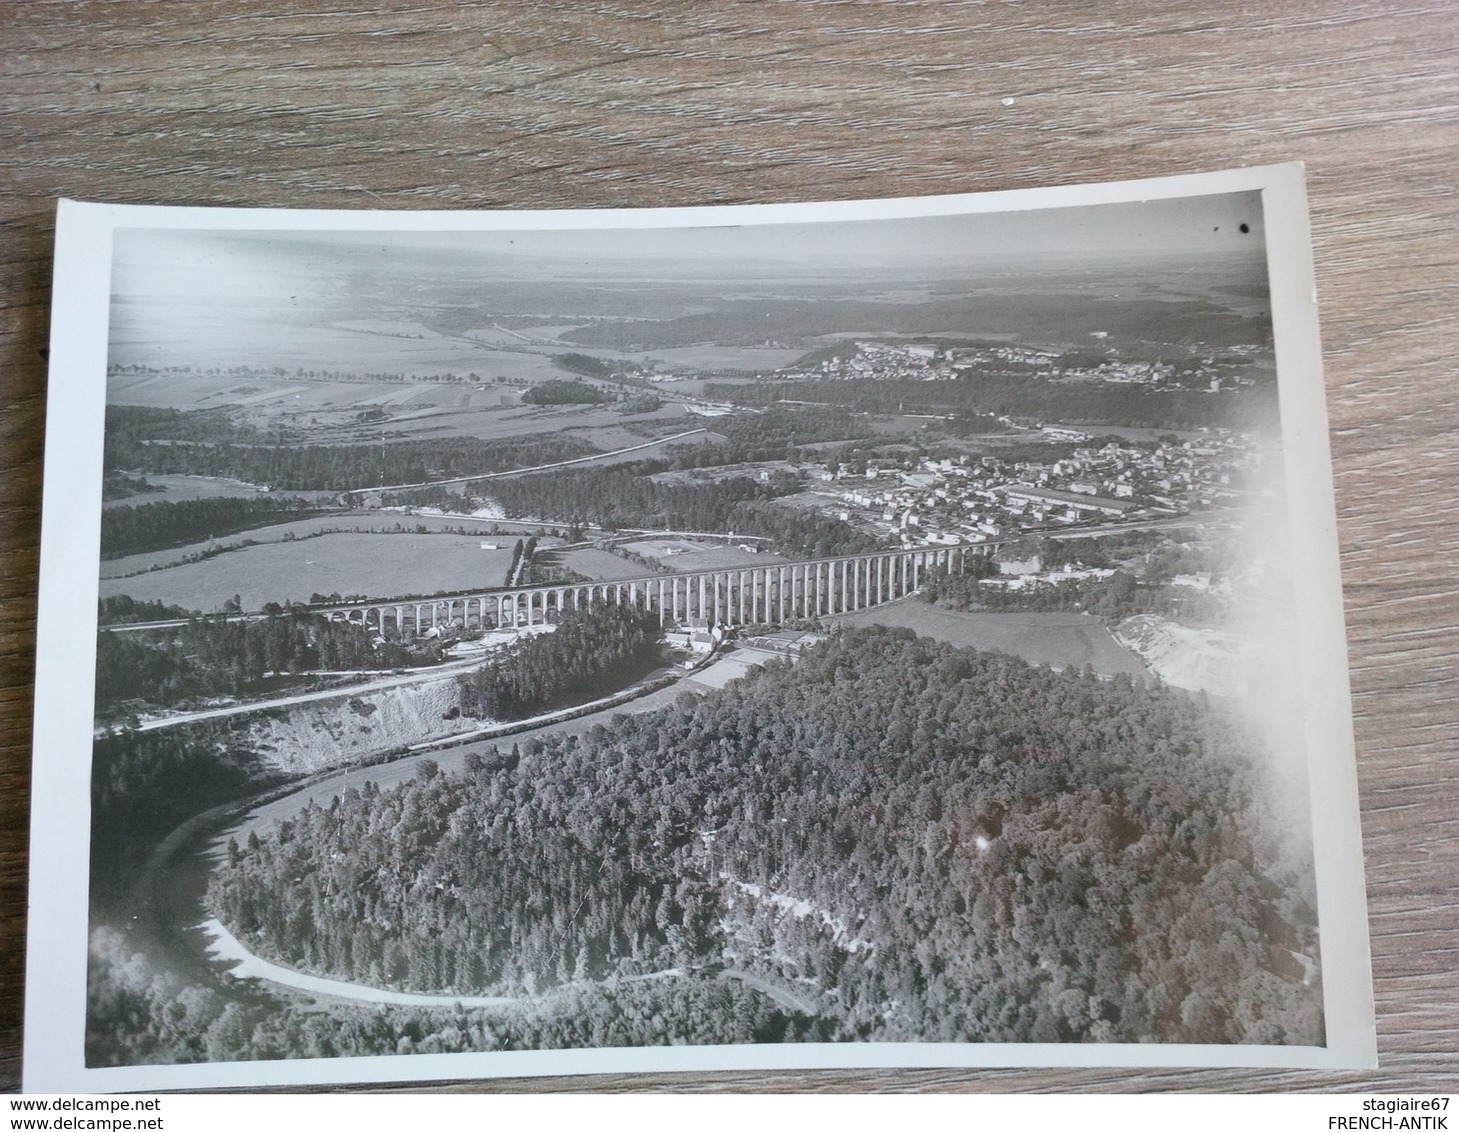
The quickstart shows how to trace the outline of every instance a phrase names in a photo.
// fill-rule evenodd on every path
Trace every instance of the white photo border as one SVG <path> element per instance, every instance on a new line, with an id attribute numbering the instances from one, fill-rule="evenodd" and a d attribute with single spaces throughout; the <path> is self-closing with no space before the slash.
<path id="1" fill-rule="evenodd" d="M 26 1091 L 84 1092 L 186 1090 L 629 1072 L 915 1067 L 1233 1067 L 1360 1070 L 1377 1064 L 1355 758 L 1333 490 L 1304 169 L 1290 164 L 1147 180 L 990 193 L 845 202 L 664 209 L 488 212 L 329 211 L 114 206 L 61 200 L 58 212 L 51 334 L 35 690 L 30 876 L 23 1085 Z M 534 1051 L 86 1068 L 83 1051 L 86 1005 L 92 708 L 112 242 L 116 229 L 420 232 L 663 228 L 893 219 L 1065 208 L 1255 191 L 1262 196 L 1290 514 L 1290 548 L 1299 632 L 1312 663 L 1304 668 L 1305 711 L 1327 1043 L 1324 1047 L 1144 1044 L 1060 1044 L 846 1043 Z"/>

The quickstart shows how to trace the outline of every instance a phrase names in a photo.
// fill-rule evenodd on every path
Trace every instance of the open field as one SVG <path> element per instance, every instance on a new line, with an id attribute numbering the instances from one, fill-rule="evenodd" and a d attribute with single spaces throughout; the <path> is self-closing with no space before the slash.
<path id="1" fill-rule="evenodd" d="M 695 572 L 704 570 L 764 567 L 785 563 L 791 560 L 772 553 L 753 553 L 744 551 L 735 546 L 715 545 L 674 557 L 666 563 L 674 572 Z"/>
<path id="2" fill-rule="evenodd" d="M 669 538 L 649 538 L 625 544 L 623 549 L 657 561 L 667 569 L 676 573 L 695 572 L 702 570 L 744 568 L 779 564 L 790 560 L 771 553 L 749 553 L 735 545 L 707 539 Z"/>
<path id="3" fill-rule="evenodd" d="M 666 569 L 674 574 L 693 573 L 707 570 L 763 567 L 787 563 L 792 560 L 770 553 L 750 553 L 733 546 L 706 544 L 699 549 L 658 559 Z M 644 567 L 597 548 L 583 548 L 566 551 L 561 556 L 562 564 L 579 573 L 595 579 L 609 581 L 625 578 L 645 576 L 651 572 Z M 629 544 L 625 548 L 652 558 L 659 557 L 639 547 L 660 548 L 667 544 L 661 540 L 646 540 Z"/>
<path id="4" fill-rule="evenodd" d="M 416 528 L 423 528 L 427 534 L 444 533 L 449 528 L 474 532 L 488 531 L 496 521 L 468 516 L 404 512 L 399 510 L 367 510 L 358 509 L 264 526 L 220 539 L 219 544 L 226 546 L 249 540 L 259 543 L 292 541 L 327 531 L 342 531 L 366 534 L 373 532 L 399 537 L 402 532 L 419 533 Z M 141 571 L 164 569 L 206 549 L 212 542 L 204 541 L 175 548 L 140 553 L 102 561 L 100 575 L 103 579 L 118 578 Z M 514 524 L 507 533 L 481 536 L 489 540 L 506 543 L 508 549 L 522 533 Z M 558 544 L 552 539 L 544 539 L 544 548 Z"/>
<path id="5" fill-rule="evenodd" d="M 521 390 L 500 389 L 497 397 L 510 397 L 510 405 L 488 404 L 455 411 L 434 410 L 391 419 L 383 424 L 392 434 L 399 433 L 410 439 L 419 433 L 447 431 L 453 435 L 471 436 L 487 440 L 543 433 L 570 433 L 606 451 L 650 440 L 655 429 L 670 433 L 700 425 L 681 405 L 667 404 L 653 412 L 627 415 L 610 405 L 576 406 L 537 406 L 520 403 Z M 648 435 L 626 427 L 639 421 L 648 424 Z"/>
<path id="6" fill-rule="evenodd" d="M 114 303 L 109 357 L 112 364 L 189 365 L 198 368 L 245 365 L 255 368 L 309 369 L 414 375 L 477 374 L 488 380 L 498 376 L 539 381 L 554 372 L 549 349 L 530 350 L 521 342 L 479 342 L 465 336 L 446 335 L 420 327 L 403 331 L 420 337 L 404 337 L 382 329 L 360 329 L 365 326 L 389 327 L 393 323 L 351 321 L 352 329 L 309 311 L 263 324 L 260 313 L 243 304 L 225 309 L 199 304 L 175 305 L 166 320 L 146 319 L 129 302 Z"/>
<path id="7" fill-rule="evenodd" d="M 590 547 L 565 551 L 559 557 L 565 567 L 593 580 L 610 581 L 643 576 L 649 572 L 642 566 L 605 551 Z"/>
<path id="8" fill-rule="evenodd" d="M 103 502 L 104 509 L 120 506 L 138 506 L 154 502 L 179 502 L 202 499 L 251 497 L 261 493 L 258 486 L 227 478 L 192 475 L 162 475 L 149 473 L 144 477 L 152 487 L 161 489 Z M 303 498 L 325 505 L 333 505 L 338 493 L 313 491 L 275 491 L 269 494 L 274 498 Z"/>
<path id="9" fill-rule="evenodd" d="M 671 369 L 682 368 L 702 370 L 743 370 L 764 373 L 775 371 L 803 356 L 807 351 L 799 348 L 787 349 L 727 346 L 710 343 L 696 346 L 647 351 L 639 356 L 652 359 Z"/>
<path id="10" fill-rule="evenodd" d="M 914 598 L 908 598 L 834 619 L 849 626 L 881 625 L 910 628 L 919 634 L 957 646 L 1009 653 L 1035 664 L 1046 664 L 1056 668 L 1081 667 L 1088 662 L 1101 676 L 1123 673 L 1136 677 L 1149 677 L 1149 671 L 1136 654 L 1120 645 L 1100 621 L 1086 614 L 1059 612 L 964 613 L 945 610 Z"/>
<path id="11" fill-rule="evenodd" d="M 123 375 L 111 378 L 109 403 L 184 410 L 233 409 L 239 418 L 262 428 L 280 424 L 300 432 L 305 443 L 352 444 L 428 439 L 438 436 L 464 436 L 490 441 L 551 433 L 568 435 L 607 452 L 703 426 L 703 420 L 688 413 L 682 405 L 670 402 L 651 412 L 625 414 L 612 404 L 587 406 L 537 406 L 521 403 L 522 388 L 488 385 L 483 388 L 465 384 L 300 381 L 285 379 L 222 377 L 205 375 Z M 358 414 L 375 409 L 384 410 L 384 419 L 361 422 Z M 703 443 L 708 438 L 701 434 L 673 442 L 682 444 Z M 643 459 L 632 454 L 621 459 Z"/>
<path id="12" fill-rule="evenodd" d="M 500 349 L 549 355 L 561 352 L 583 353 L 613 363 L 656 364 L 666 369 L 698 371 L 741 370 L 757 373 L 772 372 L 802 357 L 807 351 L 803 349 L 728 345 L 711 342 L 657 349 L 619 350 L 600 345 L 582 346 L 570 340 L 571 333 L 585 328 L 585 324 L 556 323 L 511 329 L 485 328 L 466 331 L 463 336 L 483 345 Z"/>
<path id="13" fill-rule="evenodd" d="M 512 554 L 513 539 L 498 538 L 503 550 L 481 550 L 481 537 L 443 534 L 336 533 L 313 538 L 264 543 L 224 553 L 211 558 L 124 578 L 102 578 L 100 592 L 102 597 L 126 594 L 138 600 L 158 600 L 209 613 L 221 609 L 224 602 L 238 594 L 245 610 L 259 609 L 267 602 L 307 601 L 313 593 L 361 594 L 382 598 L 413 594 L 480 589 L 503 585 Z"/>
<path id="14" fill-rule="evenodd" d="M 112 374 L 108 380 L 108 403 L 188 410 L 231 407 L 249 408 L 258 417 L 293 416 L 383 407 L 404 412 L 429 408 L 464 410 L 499 406 L 505 396 L 515 405 L 521 391 L 503 386 L 449 382 L 353 381 L 307 380 L 285 376 L 186 374 L 166 373 Z"/>
<path id="15" fill-rule="evenodd" d="M 262 371 L 281 368 L 284 372 L 265 379 L 221 374 L 202 384 L 190 380 L 178 389 L 176 373 L 145 375 L 112 384 L 108 396 L 113 402 L 179 407 L 246 403 L 308 409 L 340 406 L 338 386 L 305 377 L 300 371 L 401 375 L 409 388 L 431 386 L 430 378 L 452 376 L 471 380 L 461 391 L 485 384 L 484 394 L 496 399 L 495 380 L 535 383 L 564 375 L 552 356 L 567 352 L 587 353 L 610 364 L 658 364 L 671 370 L 771 372 L 803 355 L 803 350 L 706 344 L 668 349 L 627 351 L 579 346 L 554 336 L 580 328 L 562 323 L 515 330 L 485 326 L 458 334 L 440 332 L 410 318 L 334 319 L 328 311 L 297 310 L 282 321 L 242 305 L 221 310 L 213 305 L 175 304 L 165 320 L 122 298 L 114 304 L 108 362 L 113 365 L 190 366 L 197 370 L 243 366 Z M 348 403 L 369 404 L 367 393 Z M 420 400 L 423 388 L 405 400 Z"/>

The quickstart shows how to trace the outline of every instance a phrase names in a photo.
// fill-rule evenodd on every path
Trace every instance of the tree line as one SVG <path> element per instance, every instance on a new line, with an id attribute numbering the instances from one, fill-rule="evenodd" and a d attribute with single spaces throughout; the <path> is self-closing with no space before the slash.
<path id="1" fill-rule="evenodd" d="M 110 558 L 141 552 L 175 547 L 270 525 L 285 519 L 309 518 L 333 512 L 302 498 L 253 495 L 244 497 L 224 497 L 179 501 L 157 501 L 136 505 L 123 505 L 103 510 L 101 518 L 101 557 Z"/>
<path id="2" fill-rule="evenodd" d="M 187 413 L 111 405 L 107 410 L 105 461 L 107 469 L 148 474 L 194 474 L 232 478 L 285 490 L 344 490 L 492 473 L 590 455 L 600 450 L 583 440 L 554 433 L 487 440 L 463 436 L 384 441 L 376 444 L 307 444 L 291 432 L 265 432 L 234 423 L 218 411 Z"/>
<path id="3" fill-rule="evenodd" d="M 796 458 L 800 448 L 806 445 L 865 438 L 875 435 L 870 423 L 844 407 L 829 405 L 812 409 L 796 406 L 773 405 L 757 413 L 742 413 L 722 418 L 715 422 L 715 430 L 729 442 L 729 452 L 719 452 L 719 458 L 728 463 Z"/>
<path id="4" fill-rule="evenodd" d="M 110 732 L 98 736 L 93 743 L 91 768 L 90 883 L 91 904 L 103 916 L 115 914 L 123 923 L 133 915 L 133 885 L 162 840 L 181 825 L 212 807 L 281 783 L 284 778 L 267 767 L 247 742 L 249 720 L 235 718 L 197 721 L 178 727 L 144 732 Z"/>
<path id="5" fill-rule="evenodd" d="M 824 1027 L 818 1020 L 786 1009 L 741 981 L 687 972 L 673 979 L 672 994 L 657 980 L 606 985 L 588 983 L 565 988 L 548 999 L 498 1008 L 380 1006 L 342 1002 L 305 1003 L 248 989 L 231 980 L 186 978 L 141 948 L 136 935 L 104 924 L 93 930 L 90 941 L 85 1055 L 88 1066 L 103 1066 L 529 1050 L 608 1048 L 680 1044 L 710 1046 L 747 1042 L 773 1043 L 824 1039 Z"/>
<path id="6" fill-rule="evenodd" d="M 462 714 L 472 717 L 505 721 L 523 718 L 570 702 L 589 700 L 616 690 L 660 664 L 662 632 L 656 613 L 628 605 L 600 605 L 592 610 L 565 610 L 551 633 L 527 636 L 479 669 L 459 678 Z"/>
<path id="7" fill-rule="evenodd" d="M 789 476 L 763 481 L 749 475 L 730 476 L 711 482 L 663 482 L 642 473 L 641 469 L 621 466 L 606 468 L 583 468 L 502 479 L 491 484 L 491 494 L 509 516 L 538 518 L 575 525 L 742 533 L 769 537 L 792 552 L 814 557 L 857 553 L 875 548 L 876 542 L 844 523 L 813 511 L 776 507 L 771 500 L 799 488 L 796 480 Z"/>
<path id="8" fill-rule="evenodd" d="M 522 403 L 539 405 L 586 404 L 601 404 L 614 399 L 612 395 L 581 380 L 569 381 L 558 379 L 550 379 L 532 386 L 522 394 Z"/>
<path id="9" fill-rule="evenodd" d="M 928 574 L 919 595 L 925 601 L 954 611 L 1062 611 L 1087 613 L 1110 623 L 1143 613 L 1189 622 L 1218 621 L 1228 615 L 1231 598 L 1221 591 L 1170 584 L 1180 574 L 1207 574 L 1213 581 L 1235 568 L 1239 541 L 1200 539 L 1181 543 L 1162 531 L 1130 531 L 1111 536 L 1057 539 L 1030 535 L 1004 547 L 991 556 L 969 554 L 959 575 L 936 569 Z M 999 575 L 998 561 L 1025 560 L 1036 557 L 1043 572 L 1056 572 L 1063 568 L 1111 570 L 1104 576 L 1059 576 L 1014 587 L 981 584 Z"/>
<path id="10" fill-rule="evenodd" d="M 771 405 L 783 400 L 820 402 L 872 413 L 928 412 L 963 415 L 983 415 L 1084 425 L 1188 429 L 1203 427 L 1233 427 L 1269 416 L 1275 411 L 1275 389 L 1258 388 L 1227 390 L 1218 395 L 1182 389 L 1157 391 L 1140 385 L 1120 385 L 1103 382 L 1059 382 L 1030 376 L 981 373 L 942 381 L 860 378 L 841 380 L 807 380 L 777 379 L 752 383 L 705 383 L 706 398 L 743 406 Z"/>
<path id="11" fill-rule="evenodd" d="M 1042 581 L 1016 589 L 1003 586 L 983 586 L 973 577 L 945 577 L 931 581 L 921 594 L 922 599 L 952 610 L 1084 612 L 1111 623 L 1136 615 L 1149 614 L 1186 621 L 1201 621 L 1222 616 L 1228 603 L 1218 595 L 1194 589 L 1142 582 L 1126 570 L 1117 570 L 1108 576 Z"/>
<path id="12" fill-rule="evenodd" d="M 876 327 L 879 335 L 929 336 L 923 339 L 949 343 L 949 327 L 997 325 L 1002 333 L 1017 335 L 1025 341 L 1064 342 L 1088 341 L 1089 327 L 1101 326 L 1122 349 L 1146 343 L 1170 354 L 1202 344 L 1240 344 L 1271 341 L 1271 321 L 1266 315 L 1247 316 L 1206 301 L 1112 300 L 1110 292 L 1124 289 L 1112 281 L 1075 292 L 952 295 L 913 302 L 891 302 L 863 297 L 726 300 L 709 309 L 669 318 L 613 319 L 583 325 L 566 332 L 562 339 L 580 346 L 632 352 L 707 344 L 757 346 L 770 342 L 812 347 L 811 339 L 845 333 L 848 327 Z"/>
<path id="13" fill-rule="evenodd" d="M 356 622 L 336 621 L 294 605 L 258 620 L 195 619 L 169 629 L 138 633 L 101 632 L 97 633 L 96 718 L 106 720 L 140 705 L 173 707 L 216 695 L 246 696 L 271 689 L 269 682 L 306 673 L 400 668 L 440 662 L 439 649 L 431 642 L 409 647 L 382 639 Z"/>
<path id="14" fill-rule="evenodd" d="M 127 594 L 98 598 L 98 625 L 105 625 L 199 617 L 201 612 L 159 601 L 133 599 Z"/>

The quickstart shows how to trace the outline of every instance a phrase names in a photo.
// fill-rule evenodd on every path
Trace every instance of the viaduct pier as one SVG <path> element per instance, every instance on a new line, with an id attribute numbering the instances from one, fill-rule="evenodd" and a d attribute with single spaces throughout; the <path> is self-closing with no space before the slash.
<path id="1" fill-rule="evenodd" d="M 778 624 L 858 610 L 900 598 L 917 590 L 930 571 L 961 573 L 966 548 L 959 546 L 881 552 L 775 565 L 724 568 L 684 574 L 658 574 L 620 580 L 530 585 L 454 595 L 311 607 L 317 612 L 385 631 L 424 633 L 432 628 L 521 628 L 545 623 L 568 610 L 590 609 L 603 604 L 635 604 L 657 612 L 661 625 L 690 621 L 712 625 Z"/>

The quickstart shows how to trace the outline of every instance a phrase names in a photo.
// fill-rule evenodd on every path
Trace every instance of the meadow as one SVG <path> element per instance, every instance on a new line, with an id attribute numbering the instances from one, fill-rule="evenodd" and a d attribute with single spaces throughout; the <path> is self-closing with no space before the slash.
<path id="1" fill-rule="evenodd" d="M 786 563 L 791 560 L 772 553 L 751 553 L 731 545 L 706 545 L 701 549 L 672 557 L 666 564 L 676 572 L 694 572 L 706 570 L 766 567 Z"/>
<path id="2" fill-rule="evenodd" d="M 339 443 L 386 439 L 418 439 L 435 435 L 464 436 L 487 440 L 513 438 L 549 432 L 569 433 L 605 451 L 641 444 L 654 438 L 704 426 L 704 421 L 672 401 L 648 412 L 625 414 L 615 405 L 534 406 L 521 404 L 522 387 L 490 383 L 302 379 L 284 376 L 172 373 L 112 373 L 108 380 L 108 404 L 183 410 L 222 409 L 243 410 L 249 423 L 265 429 L 279 423 L 304 435 L 309 441 Z M 563 372 L 553 369 L 532 374 L 533 381 L 562 376 Z M 674 443 L 703 442 L 700 435 Z"/>
<path id="3" fill-rule="evenodd" d="M 375 532 L 394 535 L 404 531 L 429 534 L 485 531 L 493 527 L 495 520 L 459 515 L 446 515 L 396 510 L 369 510 L 358 509 L 330 515 L 318 516 L 265 526 L 217 540 L 222 546 L 236 545 L 246 539 L 258 543 L 286 542 L 340 530 L 364 533 Z M 204 552 L 213 542 L 209 540 L 169 549 L 140 553 L 104 560 L 101 564 L 101 578 L 115 579 L 145 571 L 166 569 Z M 521 533 L 483 535 L 486 540 L 510 545 Z M 544 547 L 555 545 L 550 539 L 544 541 Z M 513 524 L 509 529 L 516 533 L 519 524 Z"/>
<path id="4" fill-rule="evenodd" d="M 791 364 L 808 351 L 800 348 L 782 349 L 767 347 L 745 347 L 706 343 L 694 346 L 652 350 L 637 356 L 651 359 L 670 369 L 717 370 L 743 370 L 758 373 L 769 373 Z"/>
<path id="5" fill-rule="evenodd" d="M 623 549 L 657 561 L 665 568 L 676 573 L 696 572 L 706 570 L 762 567 L 785 563 L 791 560 L 772 553 L 744 551 L 737 545 L 718 540 L 682 538 L 650 538 L 624 544 Z M 768 545 L 760 540 L 756 540 L 752 545 Z"/>
<path id="6" fill-rule="evenodd" d="M 560 556 L 562 565 L 579 574 L 595 580 L 610 581 L 643 576 L 650 572 L 642 566 L 603 550 L 589 547 L 564 551 Z"/>
<path id="7" fill-rule="evenodd" d="M 259 486 L 228 478 L 194 475 L 148 474 L 145 478 L 154 490 L 103 502 L 103 508 L 122 506 L 137 506 L 153 502 L 180 502 L 192 500 L 245 497 L 261 491 Z M 291 498 L 304 498 L 326 506 L 334 504 L 337 493 L 331 492 L 292 491 L 277 493 Z"/>
<path id="8" fill-rule="evenodd" d="M 515 403 L 520 395 L 516 390 L 488 383 L 484 389 L 462 382 L 360 380 L 351 382 L 301 378 L 284 375 L 179 373 L 112 373 L 108 379 L 108 403 L 185 410 L 238 407 L 264 418 L 282 416 L 305 418 L 312 413 L 356 412 L 378 407 L 405 412 L 433 408 L 463 411 L 500 407 L 503 396 Z"/>
<path id="9" fill-rule="evenodd" d="M 483 537 L 446 534 L 388 533 L 379 530 L 335 533 L 284 541 L 263 542 L 201 560 L 122 578 L 102 578 L 100 596 L 128 595 L 138 600 L 154 600 L 214 613 L 236 594 L 245 610 L 259 609 L 267 602 L 308 601 L 313 593 L 361 594 L 376 598 L 500 587 L 505 581 L 515 540 L 507 536 Z M 494 541 L 501 549 L 482 550 L 482 541 Z M 354 516 L 342 516 L 334 525 L 352 524 Z M 404 520 L 413 526 L 414 515 Z"/>
<path id="10" fill-rule="evenodd" d="M 499 345 L 414 327 L 406 329 L 392 320 L 355 320 L 348 326 L 332 323 L 317 312 L 302 312 L 287 322 L 261 323 L 259 312 L 248 307 L 175 306 L 167 319 L 138 320 L 130 303 L 115 302 L 110 340 L 110 361 L 114 364 L 157 364 L 158 358 L 167 358 L 166 364 L 200 367 L 244 365 L 264 369 L 280 366 L 292 373 L 297 368 L 424 375 L 474 372 L 487 378 L 498 376 L 539 380 L 548 376 L 553 365 L 547 353 L 526 351 L 520 342 Z M 396 336 L 405 333 L 422 337 Z"/>

